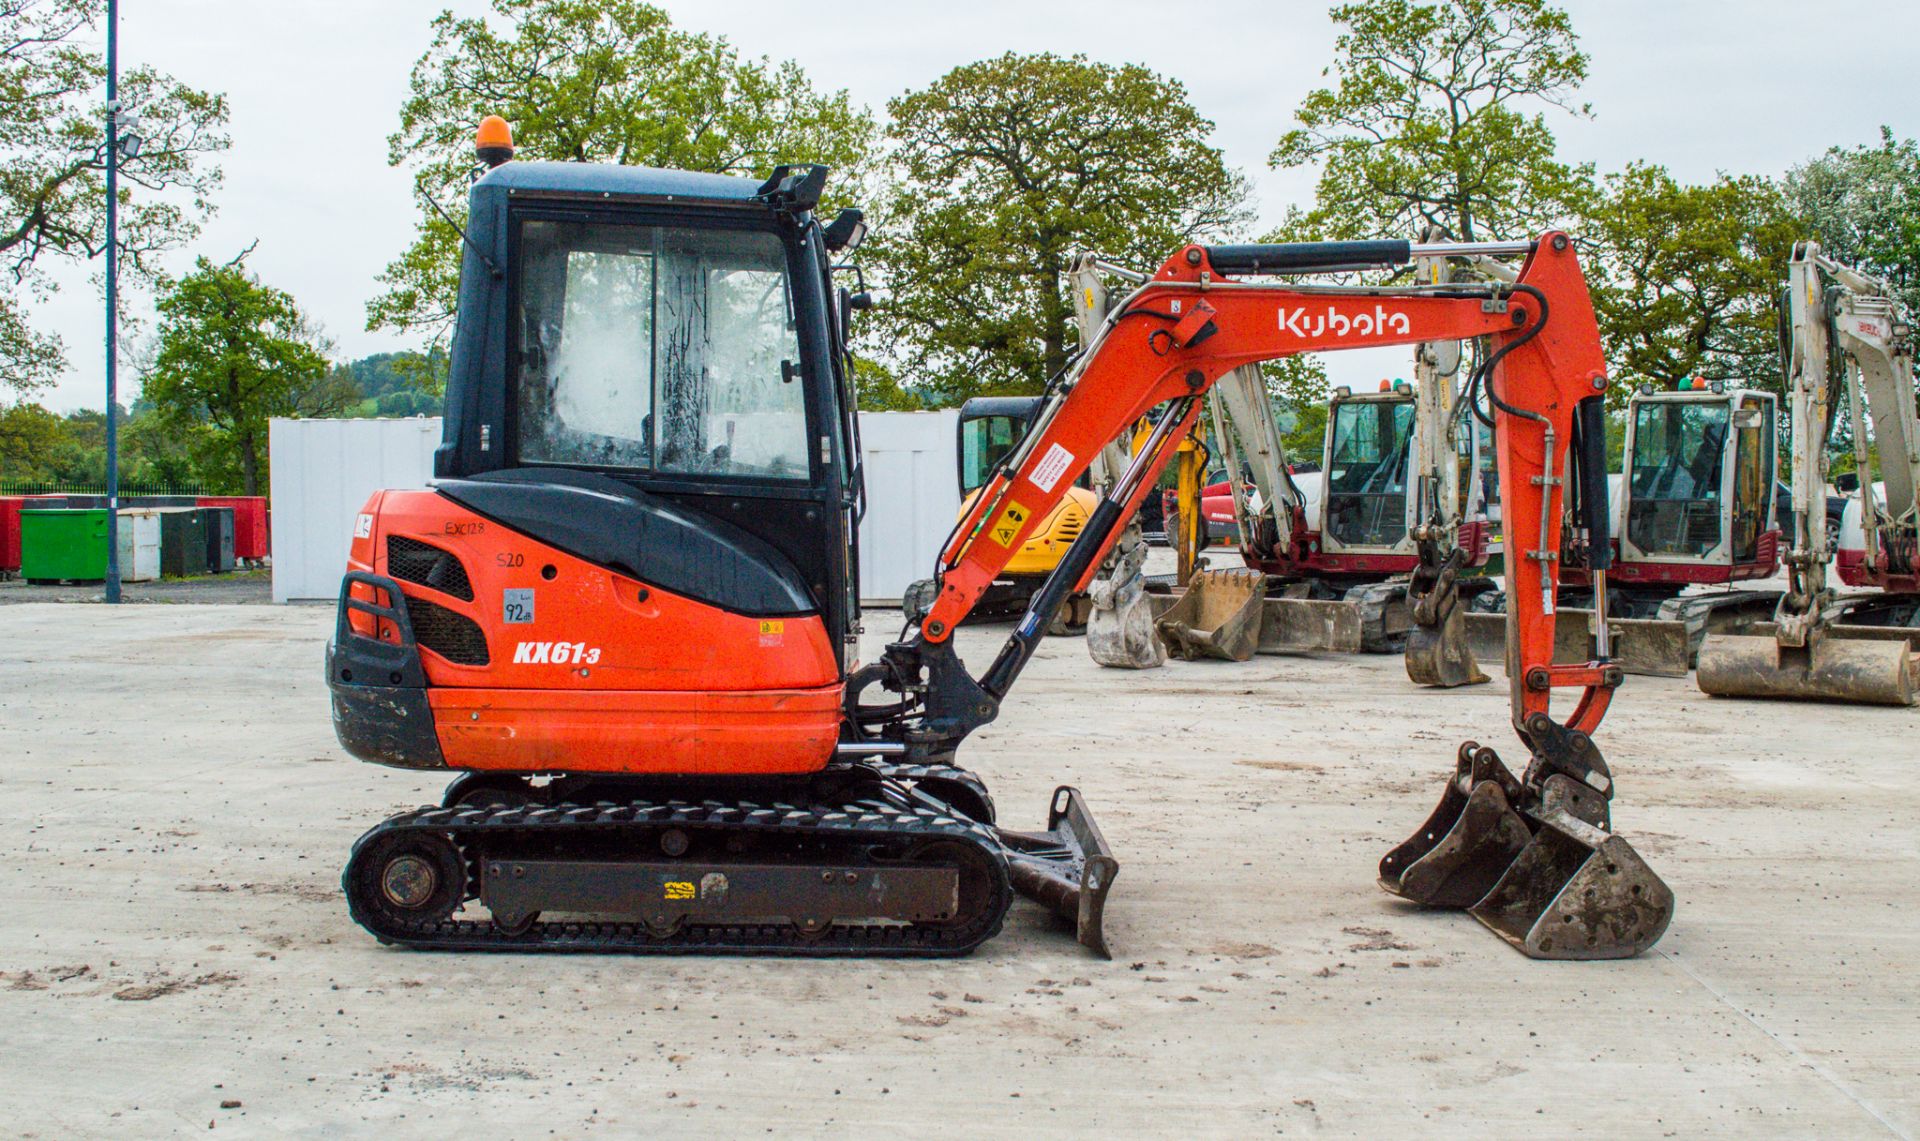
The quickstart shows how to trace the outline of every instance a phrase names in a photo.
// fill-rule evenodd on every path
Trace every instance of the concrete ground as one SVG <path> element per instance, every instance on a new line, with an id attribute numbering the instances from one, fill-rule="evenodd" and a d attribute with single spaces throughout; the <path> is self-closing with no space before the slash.
<path id="1" fill-rule="evenodd" d="M 1261 659 L 1121 674 L 1092 666 L 1079 639 L 1048 641 L 997 723 L 976 735 L 965 758 L 992 782 L 1007 824 L 1037 824 L 1056 781 L 1082 786 L 1124 865 L 1107 912 L 1116 960 L 1096 961 L 1024 903 L 1002 935 L 969 960 L 919 963 L 441 955 L 383 949 L 349 921 L 336 882 L 348 845 L 385 814 L 435 798 L 441 781 L 349 761 L 333 742 L 320 672 L 329 609 L 222 606 L 91 607 L 0 606 L 0 1044 L 0 1120 L 19 1137 L 148 1136 L 190 1131 L 279 1136 L 443 1135 L 463 1124 L 486 1136 L 1167 1135 L 1912 1137 L 1920 1127 L 1920 935 L 1910 901 L 1920 874 L 1919 710 L 1716 702 L 1684 680 L 1630 678 L 1599 738 L 1620 780 L 1615 821 L 1677 891 L 1679 914 L 1662 944 L 1638 961 L 1593 964 L 1529 962 L 1465 916 L 1405 908 L 1373 886 L 1375 861 L 1429 812 L 1462 737 L 1512 745 L 1503 685 L 1445 694 L 1414 690 L 1396 658 Z M 1005 630 L 963 630 L 963 652 L 978 664 Z M 872 614 L 873 648 L 893 631 Z"/>
<path id="2" fill-rule="evenodd" d="M 272 601 L 272 575 L 270 569 L 260 568 L 217 575 L 122 583 L 122 601 L 133 603 L 193 603 L 266 604 Z M 104 599 L 102 582 L 37 585 L 15 577 L 0 582 L 0 605 L 31 603 L 101 603 Z"/>

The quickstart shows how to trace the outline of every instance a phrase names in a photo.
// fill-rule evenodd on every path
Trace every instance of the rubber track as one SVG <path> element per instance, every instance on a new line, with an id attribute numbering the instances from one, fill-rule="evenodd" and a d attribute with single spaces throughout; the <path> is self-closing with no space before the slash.
<path id="1" fill-rule="evenodd" d="M 746 954 L 821 957 L 947 957 L 964 955 L 999 932 L 1012 899 L 1006 861 L 991 829 L 963 818 L 864 799 L 837 807 L 718 801 L 498 807 L 426 807 L 399 814 L 376 826 L 357 841 L 342 880 L 353 918 L 383 942 L 431 950 L 660 953 L 677 954 Z M 616 830 L 668 827 L 709 828 L 813 842 L 836 840 L 850 849 L 867 844 L 946 839 L 975 845 L 987 856 L 994 880 L 980 920 L 968 927 L 948 928 L 896 925 L 839 926 L 804 936 L 790 924 L 688 924 L 666 937 L 655 936 L 638 922 L 537 922 L 521 934 L 506 936 L 489 920 L 446 920 L 423 925 L 381 929 L 377 913 L 355 898 L 354 863 L 376 838 L 404 831 L 449 835 L 464 850 L 489 839 L 603 835 Z"/>
<path id="2" fill-rule="evenodd" d="M 858 762 L 861 766 L 877 773 L 884 779 L 914 785 L 927 781 L 949 782 L 967 789 L 978 796 L 989 812 L 989 818 L 979 823 L 993 824 L 994 802 L 984 781 L 972 771 L 955 765 L 940 763 L 907 764 L 888 761 L 882 758 L 870 758 Z M 939 797 L 939 793 L 929 789 L 929 795 Z"/>

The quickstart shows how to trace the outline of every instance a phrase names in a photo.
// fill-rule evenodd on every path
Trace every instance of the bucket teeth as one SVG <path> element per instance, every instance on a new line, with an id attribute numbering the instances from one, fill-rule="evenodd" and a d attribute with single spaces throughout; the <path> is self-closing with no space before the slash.
<path id="1" fill-rule="evenodd" d="M 1631 957 L 1653 946 L 1673 916 L 1674 895 L 1625 839 L 1610 833 L 1608 797 L 1562 773 L 1548 774 L 1537 788 L 1519 783 L 1491 751 L 1470 743 L 1462 746 L 1458 766 L 1436 809 L 1418 833 L 1388 854 L 1381 864 L 1381 883 L 1387 890 L 1419 904 L 1466 909 L 1479 921 L 1528 956 L 1545 959 L 1607 959 Z"/>

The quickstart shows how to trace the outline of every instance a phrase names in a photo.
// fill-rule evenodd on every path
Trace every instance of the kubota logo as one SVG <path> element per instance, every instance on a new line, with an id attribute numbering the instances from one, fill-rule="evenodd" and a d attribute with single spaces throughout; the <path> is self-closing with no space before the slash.
<path id="1" fill-rule="evenodd" d="M 1336 337 L 1395 334 L 1410 335 L 1410 321 L 1405 313 L 1386 311 L 1383 306 L 1376 305 L 1374 312 L 1349 316 L 1328 305 L 1326 313 L 1309 316 L 1305 307 L 1278 310 L 1278 328 L 1303 338 L 1324 336 L 1330 334 Z"/>
<path id="2" fill-rule="evenodd" d="M 581 643 L 557 642 L 523 642 L 517 643 L 512 661 L 516 664 L 587 665 L 596 664 L 601 658 L 601 649 Z"/>

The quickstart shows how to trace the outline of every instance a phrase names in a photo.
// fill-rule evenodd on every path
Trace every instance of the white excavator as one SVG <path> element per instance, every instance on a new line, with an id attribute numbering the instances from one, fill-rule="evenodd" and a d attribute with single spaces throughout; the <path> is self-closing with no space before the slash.
<path id="1" fill-rule="evenodd" d="M 1920 427 L 1916 426 L 1914 359 L 1911 322 L 1887 283 L 1828 258 L 1816 243 L 1796 245 L 1789 267 L 1783 358 L 1792 417 L 1792 537 L 1785 560 L 1789 584 L 1772 621 L 1745 635 L 1708 635 L 1701 648 L 1696 677 L 1702 691 L 1719 696 L 1790 698 L 1910 705 L 1915 701 L 1916 648 L 1920 646 Z M 1841 391 L 1846 394 L 1858 481 L 1857 494 L 1847 505 L 1837 537 L 1831 532 L 1826 509 L 1830 457 L 1828 448 Z M 1831 561 L 1843 586 L 1860 589 L 1842 594 L 1827 579 Z"/>

